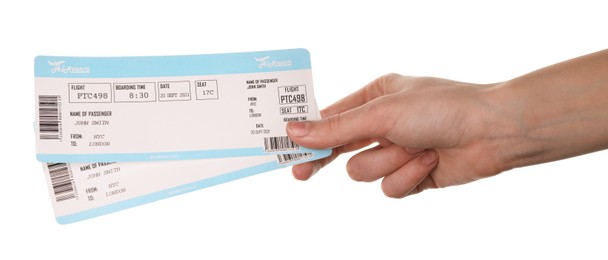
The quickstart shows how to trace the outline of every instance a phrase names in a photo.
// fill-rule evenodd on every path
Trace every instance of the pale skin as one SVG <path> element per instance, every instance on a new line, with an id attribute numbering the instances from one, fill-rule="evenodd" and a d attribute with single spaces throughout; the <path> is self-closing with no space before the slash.
<path id="1" fill-rule="evenodd" d="M 363 88 L 321 111 L 322 121 L 290 122 L 287 127 L 288 136 L 299 145 L 312 148 L 334 148 L 330 157 L 294 166 L 292 171 L 295 179 L 306 180 L 342 153 L 359 150 L 375 142 L 377 146 L 360 152 L 351 157 L 346 166 L 349 176 L 356 181 L 370 182 L 382 179 L 382 191 L 389 197 L 400 198 L 429 189 L 462 184 L 489 177 L 514 168 L 563 159 L 608 148 L 608 49 L 553 65 L 507 81 L 493 84 L 474 84 L 427 77 L 410 77 L 392 74 L 378 78 Z"/>

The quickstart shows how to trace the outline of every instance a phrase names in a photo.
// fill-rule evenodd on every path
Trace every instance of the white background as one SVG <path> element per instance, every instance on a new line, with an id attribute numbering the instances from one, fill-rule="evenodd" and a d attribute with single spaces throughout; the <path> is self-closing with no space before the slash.
<path id="1" fill-rule="evenodd" d="M 46 256 L 53 259 L 130 259 L 159 258 L 236 259 L 428 259 L 440 258 L 473 259 L 606 259 L 608 255 L 608 189 L 608 152 L 601 152 L 563 161 L 513 170 L 492 178 L 461 186 L 429 191 L 401 200 L 384 198 L 377 183 L 356 183 L 349 179 L 344 168 L 348 155 L 329 166 L 308 182 L 299 182 L 292 179 L 289 169 L 279 170 L 70 225 L 55 224 L 40 164 L 35 159 L 32 123 L 34 119 L 33 64 L 35 55 L 104 56 L 141 55 L 170 55 L 249 51 L 302 47 L 311 51 L 316 95 L 320 107 L 325 107 L 380 75 L 391 72 L 412 75 L 426 75 L 480 83 L 503 81 L 541 67 L 608 47 L 608 16 L 603 1 L 549 1 L 542 3 L 531 1 L 496 3 L 489 1 L 401 1 L 334 4 L 330 1 L 242 1 L 197 1 L 197 5 L 165 0 L 159 5 L 144 1 L 137 4 L 126 1 L 52 1 L 30 3 L 23 1 L 4 1 L 0 7 L 1 136 L 0 259 L 22 259 L 34 256 Z"/>

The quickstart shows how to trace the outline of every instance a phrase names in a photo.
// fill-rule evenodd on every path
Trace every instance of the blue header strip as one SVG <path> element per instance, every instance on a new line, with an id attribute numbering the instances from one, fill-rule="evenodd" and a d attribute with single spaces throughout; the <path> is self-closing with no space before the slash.
<path id="1" fill-rule="evenodd" d="M 181 76 L 230 74 L 298 70 L 311 68 L 309 52 L 305 49 L 289 49 L 287 50 L 280 50 L 240 53 L 212 54 L 197 55 L 165 56 L 117 57 L 75 57 L 53 56 L 36 56 L 35 61 L 35 77 L 69 78 L 111 78 L 144 77 Z"/>

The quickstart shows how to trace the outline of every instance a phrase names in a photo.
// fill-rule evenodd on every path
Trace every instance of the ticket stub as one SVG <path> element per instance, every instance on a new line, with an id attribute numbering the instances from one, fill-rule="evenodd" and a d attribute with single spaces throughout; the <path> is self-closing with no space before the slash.
<path id="1" fill-rule="evenodd" d="M 141 162 L 95 163 L 43 163 L 44 170 L 57 222 L 61 224 L 66 224 L 114 212 L 158 200 L 230 181 L 298 163 L 309 161 L 315 158 L 312 153 L 299 153 L 297 154 L 286 154 L 232 158 Z"/>
<path id="2" fill-rule="evenodd" d="M 287 137 L 285 128 L 287 121 L 315 120 L 320 118 L 314 95 L 309 53 L 304 49 L 291 49 L 259 52 L 179 56 L 127 57 L 73 57 L 39 56 L 35 59 L 36 131 L 37 159 L 43 162 L 85 162 L 108 161 L 117 162 L 212 158 L 312 152 L 319 157 L 330 155 L 330 150 L 313 150 L 298 146 Z"/>

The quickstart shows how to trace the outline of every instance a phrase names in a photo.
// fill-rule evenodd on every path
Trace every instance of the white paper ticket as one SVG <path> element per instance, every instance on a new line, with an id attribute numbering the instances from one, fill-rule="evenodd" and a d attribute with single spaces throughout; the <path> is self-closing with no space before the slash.
<path id="1" fill-rule="evenodd" d="M 286 136 L 286 122 L 321 119 L 315 102 L 309 53 L 303 49 L 258 52 L 180 56 L 129 57 L 73 57 L 39 56 L 35 59 L 36 131 L 37 159 L 43 162 L 119 162 L 214 158 L 293 153 L 312 153 L 319 158 L 329 155 L 331 150 L 313 150 L 298 146 Z"/>
<path id="2" fill-rule="evenodd" d="M 142 162 L 96 163 L 42 163 L 57 221 L 62 224 L 70 223 L 118 211 L 162 199 L 245 177 L 314 159 L 313 155 L 309 153 L 301 153 L 231 158 Z"/>

